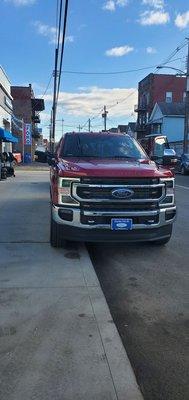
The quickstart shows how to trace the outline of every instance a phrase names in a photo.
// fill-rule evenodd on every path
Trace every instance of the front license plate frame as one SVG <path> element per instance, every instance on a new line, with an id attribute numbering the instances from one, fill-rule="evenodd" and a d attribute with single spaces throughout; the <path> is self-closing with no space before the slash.
<path id="1" fill-rule="evenodd" d="M 111 221 L 111 230 L 126 230 L 126 231 L 134 229 L 133 228 L 133 220 L 129 218 L 113 218 Z"/>

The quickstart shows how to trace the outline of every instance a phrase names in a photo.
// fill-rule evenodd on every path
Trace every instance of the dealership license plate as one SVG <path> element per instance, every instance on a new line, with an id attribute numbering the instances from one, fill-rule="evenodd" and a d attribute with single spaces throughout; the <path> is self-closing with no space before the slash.
<path id="1" fill-rule="evenodd" d="M 132 230 L 133 226 L 133 222 L 132 219 L 112 219 L 111 222 L 111 229 L 114 230 Z"/>

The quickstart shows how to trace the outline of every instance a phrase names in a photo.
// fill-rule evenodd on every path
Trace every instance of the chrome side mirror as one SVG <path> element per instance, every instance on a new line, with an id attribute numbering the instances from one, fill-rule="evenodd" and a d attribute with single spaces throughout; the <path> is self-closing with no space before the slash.
<path id="1" fill-rule="evenodd" d="M 175 157 L 176 155 L 176 153 L 174 149 L 164 149 L 164 153 L 163 156 L 166 157 Z"/>
<path id="2" fill-rule="evenodd" d="M 178 156 L 177 158 L 176 153 L 174 149 L 164 149 L 163 161 L 163 165 L 168 167 L 172 167 L 176 166 L 176 165 L 178 161 Z"/>

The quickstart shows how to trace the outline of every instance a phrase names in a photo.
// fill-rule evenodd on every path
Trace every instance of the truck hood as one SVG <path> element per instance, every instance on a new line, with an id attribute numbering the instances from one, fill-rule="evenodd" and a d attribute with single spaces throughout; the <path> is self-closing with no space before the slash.
<path id="1" fill-rule="evenodd" d="M 113 177 L 122 178 L 126 177 L 130 178 L 135 177 L 173 177 L 172 172 L 168 169 L 162 168 L 157 166 L 154 161 L 148 160 L 144 160 L 132 161 L 128 160 L 102 159 L 70 158 L 68 159 L 59 159 L 58 166 L 59 176 L 64 177 L 64 176 L 71 177 Z"/>

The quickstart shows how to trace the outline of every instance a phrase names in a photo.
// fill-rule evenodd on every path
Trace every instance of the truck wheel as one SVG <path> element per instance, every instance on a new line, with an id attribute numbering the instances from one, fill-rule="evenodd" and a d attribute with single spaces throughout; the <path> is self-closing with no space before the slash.
<path id="1" fill-rule="evenodd" d="M 65 242 L 62 237 L 61 232 L 61 226 L 55 222 L 51 216 L 50 234 L 50 243 L 52 247 L 59 248 L 63 246 Z"/>

